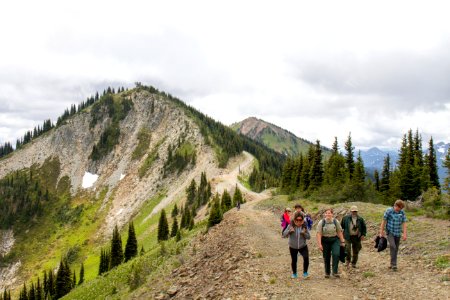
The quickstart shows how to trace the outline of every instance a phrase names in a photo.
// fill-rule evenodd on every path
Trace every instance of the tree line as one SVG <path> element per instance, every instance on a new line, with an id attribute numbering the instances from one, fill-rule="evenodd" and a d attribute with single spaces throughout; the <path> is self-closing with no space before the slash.
<path id="1" fill-rule="evenodd" d="M 422 139 L 417 130 L 414 135 L 410 129 L 403 137 L 398 160 L 395 167 L 388 154 L 384 160 L 384 165 L 380 175 L 376 170 L 373 175 L 373 181 L 366 173 L 360 153 L 355 157 L 354 148 L 350 133 L 344 145 L 345 153 L 340 153 L 337 139 L 336 137 L 332 147 L 332 153 L 328 160 L 323 159 L 319 140 L 315 145 L 310 147 L 306 155 L 301 154 L 295 157 L 289 157 L 284 165 L 281 180 L 281 190 L 290 194 L 299 193 L 307 197 L 320 198 L 333 202 L 356 201 L 368 201 L 390 203 L 395 199 L 415 200 L 421 194 L 431 188 L 440 189 L 435 151 L 432 137 L 430 139 L 427 153 L 422 151 Z"/>

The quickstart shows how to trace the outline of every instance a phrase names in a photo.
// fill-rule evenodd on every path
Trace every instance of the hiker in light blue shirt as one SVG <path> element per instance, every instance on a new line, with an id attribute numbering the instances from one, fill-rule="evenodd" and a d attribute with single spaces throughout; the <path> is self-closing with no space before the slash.
<path id="1" fill-rule="evenodd" d="M 403 200 L 396 200 L 393 207 L 387 209 L 384 214 L 382 222 L 380 228 L 380 237 L 384 236 L 385 231 L 387 235 L 387 239 L 389 243 L 390 249 L 391 262 L 390 267 L 393 271 L 397 271 L 397 258 L 401 236 L 403 240 L 407 240 L 406 220 L 407 222 L 406 216 L 403 210 L 405 205 Z"/>

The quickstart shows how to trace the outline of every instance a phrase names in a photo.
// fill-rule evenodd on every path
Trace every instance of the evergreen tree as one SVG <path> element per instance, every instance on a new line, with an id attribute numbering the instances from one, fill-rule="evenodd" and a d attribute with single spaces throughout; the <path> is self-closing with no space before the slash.
<path id="1" fill-rule="evenodd" d="M 178 214 L 178 208 L 176 204 L 175 204 L 173 209 L 171 213 L 171 217 L 173 218 L 177 216 Z"/>
<path id="2" fill-rule="evenodd" d="M 84 281 L 84 263 L 81 263 L 80 271 L 79 276 L 79 280 L 78 285 L 81 285 Z"/>
<path id="3" fill-rule="evenodd" d="M 223 212 L 225 212 L 229 210 L 231 208 L 232 204 L 232 200 L 230 195 L 227 190 L 224 190 L 223 195 L 222 193 L 221 204 L 221 208 Z"/>
<path id="4" fill-rule="evenodd" d="M 163 240 L 168 240 L 169 234 L 169 227 L 168 222 L 166 216 L 165 210 L 163 209 L 160 216 L 158 226 L 158 231 L 157 238 L 158 242 L 165 241 Z M 190 210 L 186 210 L 187 212 Z"/>
<path id="5" fill-rule="evenodd" d="M 312 164 L 311 165 L 311 170 L 309 175 L 310 177 L 310 188 L 314 190 L 319 188 L 322 184 L 323 180 L 323 176 L 324 170 L 323 172 L 322 157 L 322 152 L 319 139 L 318 141 L 317 139 L 316 144 L 314 150 L 313 158 L 311 160 Z"/>
<path id="6" fill-rule="evenodd" d="M 448 194 L 449 192 L 450 194 L 450 150 L 448 150 L 444 160 L 443 165 L 446 169 L 447 175 L 444 182 L 444 190 L 446 190 Z"/>
<path id="7" fill-rule="evenodd" d="M 40 278 L 38 276 L 37 283 L 35 291 L 35 299 L 38 300 L 43 300 L 44 298 L 43 290 L 40 282 Z"/>
<path id="8" fill-rule="evenodd" d="M 178 230 L 176 236 L 176 238 L 175 238 L 177 242 L 181 240 L 181 235 L 180 230 Z"/>
<path id="9" fill-rule="evenodd" d="M 69 293 L 72 288 L 71 272 L 69 267 L 67 263 L 62 260 L 61 259 L 60 264 L 56 275 L 55 286 L 55 298 L 58 299 Z"/>
<path id="10" fill-rule="evenodd" d="M 382 171 L 381 176 L 380 191 L 382 192 L 386 192 L 389 190 L 390 186 L 390 177 L 391 173 L 390 164 L 390 157 L 388 153 L 386 157 L 385 157 Z"/>
<path id="11" fill-rule="evenodd" d="M 75 270 L 73 270 L 72 283 L 72 287 L 73 289 L 76 285 L 77 281 L 76 274 Z"/>
<path id="12" fill-rule="evenodd" d="M 222 214 L 219 202 L 219 198 L 217 197 L 215 197 L 214 201 L 213 199 L 213 204 L 210 210 L 208 221 L 208 228 L 220 223 L 222 219 Z"/>
<path id="13" fill-rule="evenodd" d="M 378 170 L 375 169 L 374 172 L 375 188 L 376 191 L 380 191 L 380 181 L 379 174 Z"/>
<path id="14" fill-rule="evenodd" d="M 235 192 L 233 196 L 233 206 L 236 206 L 238 202 L 239 203 L 241 204 L 245 203 L 245 201 L 240 190 L 236 184 L 235 191 Z"/>
<path id="15" fill-rule="evenodd" d="M 435 150 L 434 148 L 433 139 L 431 136 L 429 143 L 428 154 L 427 161 L 427 165 L 429 169 L 429 175 L 431 183 L 431 185 L 437 188 L 438 189 L 440 189 L 440 185 L 439 181 L 437 163 L 437 159 Z"/>
<path id="16" fill-rule="evenodd" d="M 142 244 L 140 252 L 140 256 L 144 255 L 145 254 L 145 250 L 143 246 Z"/>
<path id="17" fill-rule="evenodd" d="M 196 183 L 194 179 L 192 179 L 191 183 L 187 189 L 186 188 L 187 200 L 186 205 L 188 206 L 192 205 L 195 201 L 196 197 Z"/>
<path id="18" fill-rule="evenodd" d="M 128 237 L 125 249 L 124 257 L 126 262 L 136 256 L 138 251 L 138 246 L 135 231 L 133 221 L 129 223 L 128 233 Z"/>
<path id="19" fill-rule="evenodd" d="M 19 300 L 28 300 L 28 294 L 25 282 L 23 285 L 23 288 L 20 293 Z"/>
<path id="20" fill-rule="evenodd" d="M 110 262 L 110 266 L 109 268 L 110 270 L 119 265 L 123 262 L 124 257 L 121 238 L 117 225 L 116 225 L 113 231 L 113 234 L 111 242 Z"/>
<path id="21" fill-rule="evenodd" d="M 175 237 L 177 235 L 178 229 L 178 222 L 176 217 L 174 217 L 173 220 L 172 228 L 171 230 L 170 237 Z"/>
<path id="22" fill-rule="evenodd" d="M 34 284 L 32 281 L 31 285 L 28 298 L 30 300 L 36 300 L 35 289 Z"/>
<path id="23" fill-rule="evenodd" d="M 347 169 L 349 176 L 350 180 L 353 176 L 353 173 L 355 168 L 354 155 L 354 148 L 352 144 L 351 135 L 351 133 L 350 132 L 347 140 L 345 144 L 345 148 L 346 152 L 345 158 Z"/>
<path id="24" fill-rule="evenodd" d="M 399 169 L 400 181 L 401 199 L 405 199 L 414 200 L 418 195 L 415 188 L 414 184 L 413 171 L 413 166 L 414 156 L 412 141 L 412 134 L 411 129 L 408 134 L 403 136 L 402 143 L 401 147 L 399 151 L 399 159 L 397 164 Z"/>

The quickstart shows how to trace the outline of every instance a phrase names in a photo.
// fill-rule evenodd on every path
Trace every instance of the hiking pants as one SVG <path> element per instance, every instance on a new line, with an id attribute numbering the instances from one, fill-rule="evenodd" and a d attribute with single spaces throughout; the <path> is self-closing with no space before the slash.
<path id="1" fill-rule="evenodd" d="M 352 265 L 356 265 L 356 264 L 358 260 L 358 255 L 361 248 L 362 248 L 361 244 L 361 240 L 358 235 L 350 235 L 350 239 L 345 241 L 346 253 L 347 253 L 346 260 L 349 263 L 351 260 Z"/>
<path id="2" fill-rule="evenodd" d="M 389 243 L 391 260 L 391 267 L 397 266 L 397 258 L 399 247 L 400 241 L 400 237 L 397 237 L 391 234 L 387 234 L 387 239 Z"/>
<path id="3" fill-rule="evenodd" d="M 292 270 L 293 274 L 297 274 L 297 261 L 298 253 L 302 254 L 303 260 L 303 271 L 304 273 L 308 272 L 309 262 L 309 254 L 308 247 L 306 246 L 300 249 L 296 249 L 289 247 L 290 252 L 291 256 L 291 262 Z"/>
<path id="4" fill-rule="evenodd" d="M 323 248 L 323 255 L 325 266 L 325 274 L 330 275 L 330 271 L 331 257 L 332 259 L 333 274 L 338 274 L 338 267 L 340 252 L 340 244 L 339 239 L 336 235 L 336 237 L 322 237 L 321 241 Z"/>

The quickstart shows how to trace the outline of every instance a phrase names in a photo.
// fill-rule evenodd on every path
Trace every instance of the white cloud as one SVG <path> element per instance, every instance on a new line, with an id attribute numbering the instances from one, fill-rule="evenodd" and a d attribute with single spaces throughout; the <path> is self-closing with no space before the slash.
<path id="1" fill-rule="evenodd" d="M 150 84 L 177 96 L 207 114 L 227 124 L 252 116 L 267 120 L 309 140 L 320 139 L 323 145 L 331 146 L 335 135 L 342 144 L 350 131 L 356 146 L 396 147 L 406 130 L 417 128 L 428 136 L 432 135 L 435 141 L 450 141 L 450 89 L 448 83 L 450 67 L 447 51 L 450 41 L 450 21 L 447 15 L 450 5 L 443 1 L 429 3 L 410 1 L 379 1 L 371 3 L 359 1 L 286 1 L 279 3 L 268 1 L 229 1 L 220 3 L 207 1 L 106 1 L 78 1 L 72 3 L 45 1 L 4 2 L 0 22 L 1 46 L 0 51 L 0 141 L 12 141 L 47 118 L 55 119 L 72 103 L 78 103 L 94 92 L 108 86 L 130 86 L 136 81 Z"/>

